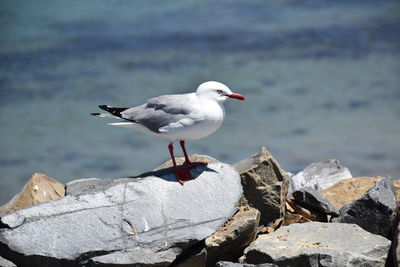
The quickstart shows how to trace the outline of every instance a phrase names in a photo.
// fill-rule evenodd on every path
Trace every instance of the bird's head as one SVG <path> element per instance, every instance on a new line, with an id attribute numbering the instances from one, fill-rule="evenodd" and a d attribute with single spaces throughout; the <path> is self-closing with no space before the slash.
<path id="1" fill-rule="evenodd" d="M 221 103 L 225 101 L 229 98 L 233 98 L 241 100 L 245 100 L 245 99 L 242 95 L 235 93 L 234 93 L 225 85 L 219 82 L 213 81 L 209 81 L 203 83 L 197 88 L 196 93 L 198 96 L 207 98 L 215 100 Z"/>

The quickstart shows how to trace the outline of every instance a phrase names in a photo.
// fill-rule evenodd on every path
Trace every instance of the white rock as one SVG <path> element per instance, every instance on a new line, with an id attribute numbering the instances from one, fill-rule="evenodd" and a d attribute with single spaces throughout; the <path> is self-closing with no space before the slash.
<path id="1" fill-rule="evenodd" d="M 326 188 L 334 184 L 343 179 L 350 178 L 353 176 L 348 169 L 339 163 L 339 161 L 334 159 L 313 163 L 307 167 L 302 171 L 290 177 L 289 181 L 289 185 L 288 196 L 290 196 L 294 191 L 299 190 L 305 187 L 310 187 L 318 191 Z"/>
<path id="2" fill-rule="evenodd" d="M 183 185 L 179 184 L 170 169 L 164 169 L 144 178 L 127 178 L 108 181 L 100 184 L 93 180 L 95 186 L 89 186 L 90 180 L 85 181 L 84 190 L 75 190 L 75 195 L 70 195 L 60 199 L 43 203 L 12 213 L 1 218 L 2 225 L 10 228 L 0 228 L 0 243 L 7 245 L 11 253 L 18 253 L 24 256 L 16 257 L 15 262 L 18 266 L 28 266 L 32 259 L 43 266 L 50 263 L 57 264 L 62 261 L 70 261 L 76 264 L 83 264 L 92 258 L 96 257 L 96 263 L 113 261 L 113 257 L 120 260 L 121 264 L 133 264 L 137 262 L 146 262 L 145 256 L 152 259 L 149 264 L 170 264 L 182 250 L 214 233 L 218 228 L 236 212 L 236 205 L 242 194 L 242 189 L 239 175 L 233 167 L 220 163 L 213 163 L 206 166 L 198 166 L 191 171 L 196 179 L 188 181 Z M 74 183 L 75 189 L 79 184 Z"/>

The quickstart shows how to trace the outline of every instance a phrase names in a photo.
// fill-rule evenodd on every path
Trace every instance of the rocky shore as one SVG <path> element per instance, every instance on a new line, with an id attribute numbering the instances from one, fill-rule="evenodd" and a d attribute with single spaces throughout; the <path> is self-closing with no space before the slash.
<path id="1" fill-rule="evenodd" d="M 76 180 L 64 185 L 43 174 L 35 174 L 15 197 L 0 208 L 0 266 L 178 266 L 183 267 L 218 266 L 222 267 L 259 266 L 397 266 L 400 253 L 398 246 L 400 211 L 398 204 L 400 193 L 400 180 L 387 177 L 352 177 L 351 172 L 335 159 L 314 163 L 295 175 L 286 172 L 266 148 L 262 147 L 260 152 L 252 157 L 232 165 L 225 164 L 209 157 L 196 155 L 191 156 L 210 163 L 195 167 L 191 172 L 196 179 L 186 182 L 183 186 L 177 183 L 168 162 L 156 170 L 138 176 L 111 180 L 94 178 Z"/>

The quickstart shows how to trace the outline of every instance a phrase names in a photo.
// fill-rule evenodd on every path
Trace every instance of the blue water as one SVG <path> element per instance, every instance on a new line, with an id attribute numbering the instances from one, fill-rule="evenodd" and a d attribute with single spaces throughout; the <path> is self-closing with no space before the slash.
<path id="1" fill-rule="evenodd" d="M 400 175 L 400 1 L 347 1 L 299 0 L 264 1 L 260 0 L 188 1 L 4 1 L 0 3 L 0 161 L 0 203 L 5 202 L 20 190 L 29 177 L 36 172 L 44 173 L 65 183 L 78 178 L 93 177 L 114 178 L 138 174 L 157 167 L 169 158 L 166 143 L 125 129 L 106 126 L 106 120 L 92 117 L 88 113 L 97 111 L 97 104 L 132 106 L 142 104 L 146 99 L 162 94 L 192 92 L 202 81 L 219 80 L 247 97 L 247 101 L 231 101 L 226 104 L 226 120 L 218 132 L 204 139 L 187 143 L 189 153 L 207 154 L 230 164 L 256 153 L 261 145 L 266 145 L 287 171 L 296 172 L 313 162 L 333 158 L 339 159 L 355 176 Z"/>

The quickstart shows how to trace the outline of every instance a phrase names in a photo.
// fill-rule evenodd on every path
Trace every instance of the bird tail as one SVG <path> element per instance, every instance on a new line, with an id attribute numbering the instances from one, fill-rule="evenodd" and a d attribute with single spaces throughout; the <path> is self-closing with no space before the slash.
<path id="1" fill-rule="evenodd" d="M 118 126 L 131 128 L 133 124 L 132 122 L 120 122 L 116 123 L 108 123 L 108 125 L 114 126 Z"/>
<path id="2" fill-rule="evenodd" d="M 101 113 L 89 113 L 92 115 L 98 117 L 107 118 L 111 118 L 122 119 L 119 117 L 115 116 L 111 114 Z"/>
<path id="3" fill-rule="evenodd" d="M 112 118 L 117 119 L 123 120 L 123 118 L 115 116 L 111 114 L 101 113 L 91 113 L 91 115 L 98 117 Z M 114 123 L 108 123 L 108 125 L 115 126 L 128 127 L 132 127 L 133 123 L 134 122 L 118 122 Z"/>
<path id="4" fill-rule="evenodd" d="M 121 107 L 112 107 L 105 105 L 99 105 L 99 108 L 104 110 L 117 117 L 120 117 L 120 119 L 122 115 L 120 114 L 124 111 L 128 109 L 129 108 Z"/>
<path id="5" fill-rule="evenodd" d="M 127 109 L 129 108 L 124 108 L 112 107 L 105 105 L 99 105 L 99 108 L 104 110 L 108 112 L 109 112 L 109 114 L 103 113 L 91 113 L 91 115 L 99 117 L 117 118 L 122 119 L 122 117 L 121 113 Z"/>

